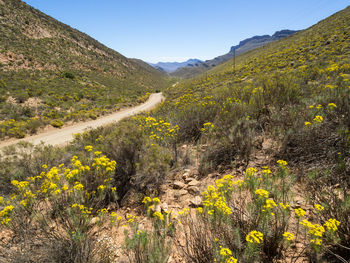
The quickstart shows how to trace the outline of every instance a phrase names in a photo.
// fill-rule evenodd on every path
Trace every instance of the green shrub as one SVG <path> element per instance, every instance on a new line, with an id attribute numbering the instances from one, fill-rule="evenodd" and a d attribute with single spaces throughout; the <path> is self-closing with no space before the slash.
<path id="1" fill-rule="evenodd" d="M 72 73 L 70 72 L 64 72 L 63 75 L 64 77 L 70 79 L 74 79 L 75 77 L 76 76 Z"/>
<path id="2" fill-rule="evenodd" d="M 56 119 L 50 122 L 50 123 L 53 127 L 57 128 L 61 128 L 64 124 L 64 122 L 58 119 Z"/>
<path id="3" fill-rule="evenodd" d="M 14 137 L 20 139 L 20 138 L 24 138 L 26 134 L 23 128 L 24 127 L 13 127 L 8 130 L 8 134 L 10 137 Z"/>

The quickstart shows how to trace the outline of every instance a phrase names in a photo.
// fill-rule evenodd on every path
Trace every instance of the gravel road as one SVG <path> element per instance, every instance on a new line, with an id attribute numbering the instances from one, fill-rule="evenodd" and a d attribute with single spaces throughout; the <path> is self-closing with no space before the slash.
<path id="1" fill-rule="evenodd" d="M 108 124 L 120 121 L 124 118 L 137 114 L 141 112 L 150 110 L 160 103 L 164 98 L 161 93 L 155 93 L 150 95 L 149 99 L 144 103 L 140 105 L 130 108 L 124 109 L 107 116 L 104 116 L 95 120 L 85 122 L 76 124 L 59 129 L 57 129 L 31 136 L 26 137 L 22 139 L 15 140 L 11 140 L 0 142 L 0 149 L 6 146 L 12 145 L 17 143 L 21 141 L 26 141 L 35 144 L 35 145 L 43 142 L 50 145 L 63 145 L 67 143 L 73 139 L 73 134 L 77 133 L 81 133 L 87 130 L 99 127 Z"/>

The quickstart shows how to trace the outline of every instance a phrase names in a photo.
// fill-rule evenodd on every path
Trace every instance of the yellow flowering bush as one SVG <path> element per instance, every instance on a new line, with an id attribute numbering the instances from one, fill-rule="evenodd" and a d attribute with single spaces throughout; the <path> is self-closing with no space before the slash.
<path id="1" fill-rule="evenodd" d="M 170 254 L 171 242 L 167 237 L 174 234 L 175 231 L 176 217 L 172 216 L 172 211 L 161 211 L 159 206 L 161 202 L 159 198 L 157 197 L 152 198 L 148 196 L 144 196 L 142 203 L 144 204 L 147 216 L 151 221 L 152 225 L 151 229 L 143 229 L 135 216 L 128 215 L 128 227 L 125 225 L 124 235 L 125 249 L 129 255 L 129 259 L 133 262 L 166 262 Z"/>
<path id="2" fill-rule="evenodd" d="M 228 191 L 224 188 L 228 187 L 230 187 L 225 184 L 226 179 L 224 179 L 224 181 L 219 180 L 217 181 L 217 185 L 218 189 L 211 185 L 209 187 L 208 185 L 208 190 L 203 192 L 202 194 L 203 198 L 203 205 L 205 209 L 210 215 L 214 215 L 215 213 L 215 216 L 222 214 L 223 215 L 227 215 L 232 214 L 232 210 L 230 208 L 227 204 L 225 196 L 225 192 Z"/>
<path id="3" fill-rule="evenodd" d="M 139 123 L 139 126 L 146 132 L 150 139 L 151 139 L 161 144 L 164 143 L 166 144 L 169 141 L 170 144 L 173 143 L 176 138 L 179 127 L 163 120 L 164 119 L 157 119 L 153 117 L 150 116 L 146 117 L 142 116 L 140 117 L 136 117 L 136 119 Z"/>
<path id="4" fill-rule="evenodd" d="M 75 252 L 78 257 L 85 257 L 86 253 L 83 250 L 87 242 L 95 242 L 91 231 L 93 226 L 92 218 L 95 217 L 103 218 L 110 215 L 115 223 L 116 214 L 110 214 L 106 208 L 98 209 L 102 206 L 106 195 L 106 191 L 109 191 L 109 195 L 113 196 L 112 185 L 116 163 L 102 154 L 96 157 L 91 153 L 92 146 L 85 148 L 90 155 L 87 160 L 83 160 L 74 155 L 71 161 L 70 169 L 63 164 L 49 168 L 46 164 L 41 167 L 44 169 L 38 176 L 29 177 L 24 181 L 13 180 L 11 183 L 15 187 L 15 191 L 12 196 L 11 200 L 7 201 L 8 205 L 0 211 L 0 221 L 3 227 L 4 227 L 21 237 L 24 226 L 27 231 L 32 231 L 33 235 L 29 240 L 24 236 L 21 245 L 25 246 L 29 242 L 39 242 L 39 248 L 49 247 L 53 244 L 62 242 L 68 239 L 71 243 Z M 50 229 L 56 229 L 55 235 L 51 235 Z M 44 240 L 49 242 L 48 244 L 42 243 Z M 40 239 L 41 235 L 46 238 Z"/>
<path id="5" fill-rule="evenodd" d="M 334 219 L 330 218 L 332 219 L 328 219 L 324 224 L 324 226 L 328 229 L 326 230 L 332 231 L 333 231 L 333 232 L 338 230 L 338 225 L 339 227 L 340 223 L 338 220 Z"/>

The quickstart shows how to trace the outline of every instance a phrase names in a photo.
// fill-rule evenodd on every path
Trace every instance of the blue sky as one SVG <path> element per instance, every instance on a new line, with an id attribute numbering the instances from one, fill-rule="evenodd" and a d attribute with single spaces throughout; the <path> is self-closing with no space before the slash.
<path id="1" fill-rule="evenodd" d="M 107 46 L 130 58 L 139 58 L 147 62 L 170 61 L 183 61 L 189 58 L 210 59 L 228 52 L 231 46 L 246 38 L 256 35 L 271 34 L 278 30 L 285 29 L 303 29 L 312 25 L 349 5 L 350 0 L 230 0 L 77 0 L 24 0 L 25 2 L 47 14 L 91 36 Z"/>

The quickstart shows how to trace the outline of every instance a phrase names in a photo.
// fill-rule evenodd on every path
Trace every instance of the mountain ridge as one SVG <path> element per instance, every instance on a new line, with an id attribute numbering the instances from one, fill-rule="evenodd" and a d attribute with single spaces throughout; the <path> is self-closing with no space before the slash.
<path id="1" fill-rule="evenodd" d="M 177 61 L 171 62 L 166 62 L 148 63 L 151 65 L 155 68 L 169 73 L 172 72 L 181 67 L 188 66 L 199 63 L 202 63 L 202 61 L 198 59 L 188 59 L 187 61 L 181 62 L 175 62 Z"/>
<path id="2" fill-rule="evenodd" d="M 282 29 L 284 30 L 277 31 L 271 35 L 257 35 L 240 41 L 238 45 L 232 46 L 231 47 L 228 53 L 200 63 L 196 66 L 191 65 L 179 68 L 175 71 L 171 73 L 172 76 L 188 78 L 201 73 L 207 70 L 225 62 L 234 57 L 234 55 L 238 55 L 259 47 L 267 44 L 271 42 L 276 41 L 289 36 L 299 31 L 297 30 Z"/>

